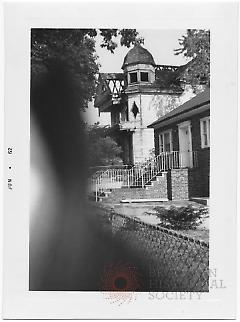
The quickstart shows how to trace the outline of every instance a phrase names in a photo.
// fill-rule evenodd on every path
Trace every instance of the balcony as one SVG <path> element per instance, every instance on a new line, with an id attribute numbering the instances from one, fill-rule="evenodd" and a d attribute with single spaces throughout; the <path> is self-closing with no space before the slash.
<path id="1" fill-rule="evenodd" d="M 123 131 L 125 130 L 129 130 L 134 131 L 136 128 L 136 122 L 134 121 L 120 121 L 119 125 L 119 129 Z"/>

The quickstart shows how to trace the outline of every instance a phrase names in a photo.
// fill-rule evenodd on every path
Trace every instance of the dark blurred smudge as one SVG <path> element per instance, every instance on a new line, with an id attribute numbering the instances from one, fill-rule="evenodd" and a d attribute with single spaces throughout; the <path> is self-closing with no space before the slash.
<path id="1" fill-rule="evenodd" d="M 54 59 L 49 65 L 47 72 L 43 73 L 31 83 L 31 112 L 40 130 L 47 147 L 57 173 L 62 185 L 65 186 L 76 182 L 76 175 L 79 179 L 79 189 L 85 187 L 87 163 L 85 140 L 85 134 L 82 125 L 82 121 L 80 117 L 81 102 L 78 101 L 74 81 L 74 77 L 61 60 Z"/>
<path id="2" fill-rule="evenodd" d="M 79 102 L 72 74 L 61 61 L 56 59 L 52 61 L 48 68 L 36 78 L 32 78 L 31 91 L 31 159 L 37 148 L 41 149 L 39 153 L 47 154 L 47 166 L 40 168 L 40 174 L 43 178 L 43 188 L 40 192 L 38 200 L 30 216 L 29 281 L 29 287 L 31 291 L 60 290 L 77 291 L 86 290 L 97 291 L 102 289 L 102 278 L 105 266 L 121 261 L 134 262 L 134 254 L 129 253 L 124 245 L 120 245 L 102 230 L 97 207 L 90 208 L 85 199 L 85 191 L 87 184 L 87 177 L 88 171 L 86 141 L 80 114 L 81 102 Z M 44 149 L 33 146 L 43 141 Z M 40 134 L 40 140 L 35 140 L 36 132 Z"/>

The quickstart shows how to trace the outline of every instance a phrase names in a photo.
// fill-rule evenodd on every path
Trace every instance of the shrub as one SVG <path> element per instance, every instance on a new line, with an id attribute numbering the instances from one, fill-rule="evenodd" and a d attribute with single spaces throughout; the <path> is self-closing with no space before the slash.
<path id="1" fill-rule="evenodd" d="M 117 165 L 121 165 L 123 162 L 120 156 L 122 152 L 121 148 L 114 139 L 111 135 L 110 129 L 106 126 L 102 127 L 97 123 L 91 126 L 86 126 L 87 135 L 88 139 L 88 164 L 93 167 L 96 166 Z"/>
<path id="2" fill-rule="evenodd" d="M 166 228 L 174 229 L 177 230 L 196 229 L 196 227 L 202 223 L 202 218 L 208 214 L 208 210 L 207 208 L 203 206 L 198 208 L 193 207 L 192 205 L 187 205 L 189 206 L 180 207 L 172 206 L 168 209 L 161 207 L 155 207 L 154 210 L 156 211 L 156 215 L 161 221 L 160 225 Z"/>

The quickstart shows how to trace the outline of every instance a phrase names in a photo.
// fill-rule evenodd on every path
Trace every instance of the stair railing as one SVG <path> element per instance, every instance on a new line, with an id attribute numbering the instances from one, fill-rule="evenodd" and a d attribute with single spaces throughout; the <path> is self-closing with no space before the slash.
<path id="1" fill-rule="evenodd" d="M 166 158 L 168 158 L 168 154 L 164 152 L 151 159 L 148 163 L 143 165 L 138 173 L 135 177 L 135 183 L 137 183 L 138 184 L 133 184 L 134 187 L 134 185 L 138 185 L 143 187 L 161 172 L 164 171 L 168 170 L 167 161 L 166 163 Z"/>
<path id="2" fill-rule="evenodd" d="M 179 168 L 185 167 L 183 160 L 184 155 L 178 151 L 173 151 L 169 152 L 163 152 L 151 159 L 144 163 L 135 165 L 129 169 L 125 168 L 115 169 L 109 169 L 105 171 L 97 171 L 91 179 L 96 195 L 96 200 L 98 197 L 98 195 L 105 191 L 123 187 L 143 187 L 157 176 L 160 172 L 166 171 L 170 169 Z M 189 151 L 190 155 L 189 155 L 192 161 L 192 165 L 193 167 L 197 166 L 197 151 Z"/>

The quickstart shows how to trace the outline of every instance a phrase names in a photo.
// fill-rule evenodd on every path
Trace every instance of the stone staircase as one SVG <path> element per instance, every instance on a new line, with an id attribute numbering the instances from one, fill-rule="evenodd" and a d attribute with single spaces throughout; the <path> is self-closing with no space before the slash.
<path id="1" fill-rule="evenodd" d="M 166 200 L 168 198 L 172 200 L 189 199 L 189 175 L 188 170 L 182 162 L 183 157 L 179 151 L 173 151 L 171 152 L 163 152 L 141 164 L 137 164 L 130 168 L 110 168 L 105 171 L 96 171 L 89 180 L 89 193 L 94 201 L 118 202 L 137 199 L 139 200 L 158 199 L 162 199 Z M 190 151 L 193 161 L 194 159 L 197 167 L 197 156 L 196 151 Z"/>
<path id="2" fill-rule="evenodd" d="M 98 197 L 98 201 L 106 203 L 110 203 L 112 204 L 129 201 L 130 202 L 134 200 L 151 200 L 166 201 L 168 200 L 167 195 L 167 172 L 163 172 L 156 176 L 147 184 L 143 187 L 123 187 L 119 189 L 115 189 L 111 191 L 110 190 L 102 192 Z"/>

